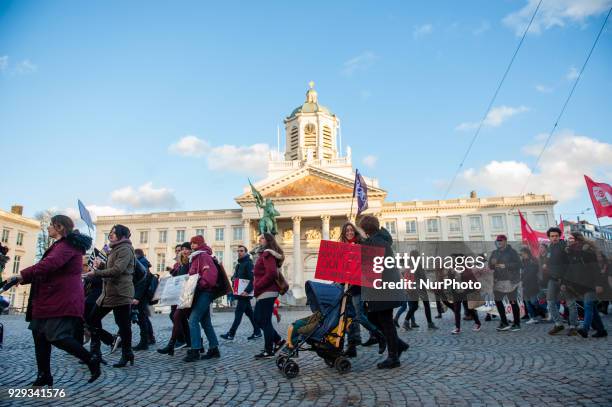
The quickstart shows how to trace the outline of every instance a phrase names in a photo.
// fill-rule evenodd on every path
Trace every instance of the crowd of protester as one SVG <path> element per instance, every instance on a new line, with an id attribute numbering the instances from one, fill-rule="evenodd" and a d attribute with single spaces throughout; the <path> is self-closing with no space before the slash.
<path id="1" fill-rule="evenodd" d="M 90 383 L 101 375 L 102 342 L 113 350 L 121 348 L 121 357 L 112 367 L 121 368 L 135 363 L 135 351 L 146 351 L 155 341 L 149 311 L 158 281 L 141 249 L 134 249 L 130 239 L 130 231 L 126 226 L 116 225 L 110 230 L 108 256 L 105 261 L 97 258 L 90 269 L 84 270 L 83 257 L 91 245 L 91 238 L 78 233 L 69 217 L 59 215 L 52 218 L 48 231 L 54 242 L 38 263 L 21 271 L 17 278 L 21 284 L 32 284 L 27 315 L 34 341 L 38 374 L 33 386 L 53 385 L 50 363 L 52 345 L 77 357 L 91 372 Z M 523 320 L 526 324 L 551 322 L 550 336 L 566 331 L 568 336 L 600 338 L 608 335 L 599 313 L 607 314 L 609 303 L 597 299 L 610 298 L 610 262 L 596 245 L 579 233 L 573 233 L 565 242 L 558 228 L 552 227 L 547 233 L 550 243 L 540 247 L 540 252 L 534 255 L 529 247 L 513 248 L 503 234 L 497 237 L 495 250 L 490 254 L 485 268 L 460 271 L 453 269 L 435 270 L 435 279 L 449 278 L 465 282 L 475 282 L 486 273 L 493 273 L 493 295 L 484 322 L 499 318 L 498 331 L 519 331 Z M 399 337 L 400 317 L 406 312 L 402 327 L 406 330 L 418 328 L 413 316 L 422 302 L 429 330 L 439 329 L 432 320 L 430 299 L 435 300 L 438 319 L 448 308 L 454 315 L 454 334 L 461 334 L 461 321 L 473 321 L 473 331 L 480 331 L 483 323 L 478 315 L 485 302 L 481 293 L 465 290 L 451 292 L 410 290 L 406 303 L 395 299 L 373 300 L 363 295 L 362 287 L 354 285 L 347 288 L 354 316 L 347 332 L 345 357 L 357 357 L 357 347 L 378 345 L 378 353 L 388 356 L 376 366 L 383 369 L 400 367 L 400 357 L 410 346 Z M 228 331 L 220 336 L 224 341 L 234 341 L 245 314 L 252 329 L 248 342 L 255 342 L 263 336 L 263 350 L 253 356 L 258 359 L 273 358 L 286 343 L 273 324 L 273 317 L 280 321 L 278 311 L 284 254 L 274 235 L 264 232 L 253 250 L 241 245 L 237 247 L 237 260 L 231 281 L 244 280 L 249 283 L 233 295 L 235 306 L 234 320 Z M 169 270 L 170 276 L 198 275 L 197 286 L 190 308 L 171 307 L 172 332 L 169 341 L 156 352 L 172 356 L 178 348 L 187 348 L 184 363 L 221 357 L 220 346 L 212 321 L 211 306 L 220 295 L 219 282 L 226 274 L 202 235 L 198 235 L 175 247 L 175 263 Z M 342 227 L 340 240 L 345 243 L 383 247 L 386 256 L 393 257 L 392 237 L 375 216 L 362 216 L 359 226 L 348 222 Z M 417 281 L 427 279 L 427 271 L 418 268 L 403 276 L 397 268 L 384 269 L 383 277 L 394 282 L 404 277 Z M 140 342 L 132 348 L 132 323 L 138 324 Z M 114 317 L 114 327 L 108 320 L 104 328 L 102 321 L 111 311 Z M 362 330 L 367 331 L 369 337 L 362 342 Z M 205 351 L 202 330 L 209 346 Z M 506 311 L 511 312 L 512 321 L 507 320 Z"/>

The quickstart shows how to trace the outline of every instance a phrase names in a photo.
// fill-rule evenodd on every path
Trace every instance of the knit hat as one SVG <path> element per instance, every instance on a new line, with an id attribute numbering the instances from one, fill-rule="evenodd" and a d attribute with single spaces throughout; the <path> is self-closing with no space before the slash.
<path id="1" fill-rule="evenodd" d="M 497 236 L 496 241 L 507 241 L 507 239 L 506 235 L 502 234 L 501 234 Z"/>
<path id="2" fill-rule="evenodd" d="M 200 235 L 195 235 L 197 236 L 192 237 L 190 241 L 190 243 L 194 243 L 200 246 L 204 245 L 205 243 L 204 237 Z"/>
<path id="3" fill-rule="evenodd" d="M 180 245 L 181 249 L 183 248 L 190 249 L 191 249 L 191 245 L 190 242 L 185 242 Z"/>

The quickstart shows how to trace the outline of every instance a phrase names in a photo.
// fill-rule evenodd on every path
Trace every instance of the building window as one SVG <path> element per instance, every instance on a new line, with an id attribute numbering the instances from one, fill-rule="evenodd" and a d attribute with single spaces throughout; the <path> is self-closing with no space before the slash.
<path id="1" fill-rule="evenodd" d="M 214 252 L 214 255 L 217 259 L 219 263 L 223 263 L 224 255 L 224 251 L 220 250 Z"/>
<path id="2" fill-rule="evenodd" d="M 13 274 L 18 274 L 20 270 L 19 271 L 20 267 L 21 256 L 17 255 L 14 256 L 14 261 L 12 269 Z"/>
<path id="3" fill-rule="evenodd" d="M 470 222 L 470 232 L 473 233 L 482 233 L 482 221 L 480 216 L 473 216 L 469 218 Z"/>
<path id="4" fill-rule="evenodd" d="M 385 228 L 388 230 L 390 234 L 396 234 L 396 222 L 394 221 L 389 221 L 385 222 Z"/>
<path id="5" fill-rule="evenodd" d="M 160 273 L 165 271 L 165 263 L 166 257 L 165 253 L 157 253 L 157 262 L 156 271 Z"/>
<path id="6" fill-rule="evenodd" d="M 23 246 L 24 233 L 22 232 L 18 232 L 16 241 L 16 245 L 19 246 Z"/>
<path id="7" fill-rule="evenodd" d="M 3 229 L 2 234 L 2 240 L 1 238 L 2 243 L 8 243 L 10 231 L 7 229 Z"/>
<path id="8" fill-rule="evenodd" d="M 239 226 L 241 227 L 234 227 L 233 230 L 233 240 L 236 241 L 242 241 L 243 239 L 243 227 Z"/>
<path id="9" fill-rule="evenodd" d="M 145 244 L 148 243 L 148 231 L 141 231 L 140 234 L 140 240 L 139 240 L 141 244 Z"/>
<path id="10" fill-rule="evenodd" d="M 104 235 L 104 242 L 106 245 L 109 241 L 108 239 L 109 235 L 109 232 L 105 232 Z"/>
<path id="11" fill-rule="evenodd" d="M 439 220 L 434 218 L 435 219 L 427 219 L 426 223 L 427 225 L 427 232 L 430 233 L 439 233 Z"/>
<path id="12" fill-rule="evenodd" d="M 514 215 L 514 231 L 517 232 L 521 232 L 521 226 L 520 215 Z"/>
<path id="13" fill-rule="evenodd" d="M 205 229 L 199 228 L 201 229 L 196 229 L 195 234 L 195 235 L 199 235 L 204 237 L 205 235 Z"/>
<path id="14" fill-rule="evenodd" d="M 165 230 L 161 230 L 160 229 L 158 238 L 159 236 L 158 242 L 161 243 L 166 243 L 167 241 L 167 231 Z"/>
<path id="15" fill-rule="evenodd" d="M 548 218 L 546 213 L 537 213 L 535 214 L 534 215 L 534 220 L 535 220 L 534 224 L 534 228 L 537 230 L 543 231 L 548 229 Z"/>
<path id="16" fill-rule="evenodd" d="M 414 219 L 406 221 L 406 233 L 412 234 L 416 234 L 417 232 L 417 223 L 416 219 Z"/>
<path id="17" fill-rule="evenodd" d="M 215 228 L 215 241 L 223 241 L 224 239 L 224 228 Z"/>
<path id="18" fill-rule="evenodd" d="M 461 228 L 461 218 L 450 218 L 448 219 L 449 227 L 449 232 L 452 233 L 460 233 L 462 229 Z"/>
<path id="19" fill-rule="evenodd" d="M 491 218 L 491 229 L 494 231 L 502 231 L 505 229 L 504 226 L 503 215 L 492 215 Z"/>
<path id="20" fill-rule="evenodd" d="M 176 233 L 176 241 L 177 243 L 181 243 L 185 242 L 185 230 L 177 230 Z"/>

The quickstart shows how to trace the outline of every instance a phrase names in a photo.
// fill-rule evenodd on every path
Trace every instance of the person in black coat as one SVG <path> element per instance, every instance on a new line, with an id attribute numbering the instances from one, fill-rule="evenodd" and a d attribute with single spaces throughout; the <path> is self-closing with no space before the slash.
<path id="1" fill-rule="evenodd" d="M 253 271 L 254 265 L 248 250 L 245 246 L 240 245 L 237 249 L 238 259 L 232 279 L 233 284 L 238 284 L 236 280 L 248 280 L 249 282 L 242 292 L 234 293 L 234 297 L 237 301 L 234 320 L 232 325 L 227 333 L 219 336 L 226 340 L 233 340 L 237 330 L 242 320 L 243 314 L 246 314 L 253 327 L 253 334 L 246 339 L 251 340 L 261 337 L 261 331 L 255 321 L 253 311 L 251 304 L 251 299 L 253 295 Z"/>
<path id="2" fill-rule="evenodd" d="M 393 309 L 398 307 L 406 300 L 405 290 L 387 289 L 381 289 L 362 287 L 362 294 L 368 314 L 368 319 L 377 326 L 384 335 L 387 347 L 388 357 L 384 361 L 377 364 L 378 369 L 385 369 L 399 367 L 401 353 L 408 349 L 408 345 L 399 338 L 393 321 Z M 392 247 L 393 240 L 387 229 L 381 228 L 377 218 L 371 215 L 364 215 L 360 222 L 361 229 L 365 232 L 367 237 L 362 244 L 368 246 L 377 246 L 385 248 L 385 257 L 394 257 Z M 398 282 L 401 278 L 399 271 L 396 267 L 389 268 L 385 267 L 381 275 L 383 283 Z"/>
<path id="3" fill-rule="evenodd" d="M 507 237 L 504 235 L 497 235 L 496 242 L 497 249 L 492 252 L 489 261 L 489 267 L 494 273 L 494 293 L 495 303 L 501 320 L 500 324 L 496 329 L 499 331 L 516 331 L 520 330 L 520 310 L 518 300 L 518 289 L 520 282 L 520 273 L 521 261 L 518 254 L 507 242 Z M 511 327 L 508 323 L 503 302 L 505 296 L 510 303 L 513 315 L 513 323 Z"/>
<path id="4" fill-rule="evenodd" d="M 144 278 L 135 284 L 135 293 L 133 303 L 134 308 L 136 308 L 138 316 L 137 320 L 140 331 L 140 343 L 133 348 L 134 351 L 147 350 L 149 345 L 155 343 L 155 340 L 152 325 L 150 321 L 150 314 L 149 303 L 151 299 L 149 291 L 149 287 L 153 278 L 155 278 L 149 269 L 153 266 L 144 255 L 143 249 L 135 249 L 136 260 L 140 262 L 144 266 L 147 271 Z"/>

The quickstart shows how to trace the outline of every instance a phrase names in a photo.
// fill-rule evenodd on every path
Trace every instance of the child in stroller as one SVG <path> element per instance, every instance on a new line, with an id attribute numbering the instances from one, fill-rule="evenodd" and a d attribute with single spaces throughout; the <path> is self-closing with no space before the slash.
<path id="1" fill-rule="evenodd" d="M 329 367 L 334 367 L 341 373 L 347 373 L 351 368 L 351 363 L 344 354 L 344 335 L 348 330 L 355 313 L 348 294 L 343 286 L 329 284 L 311 281 L 307 281 L 305 286 L 307 302 L 313 314 L 305 318 L 300 319 L 291 324 L 288 331 L 289 342 L 276 359 L 277 368 L 288 378 L 295 378 L 299 373 L 299 366 L 293 358 L 298 358 L 300 350 L 316 352 L 318 356 L 322 358 Z"/>

